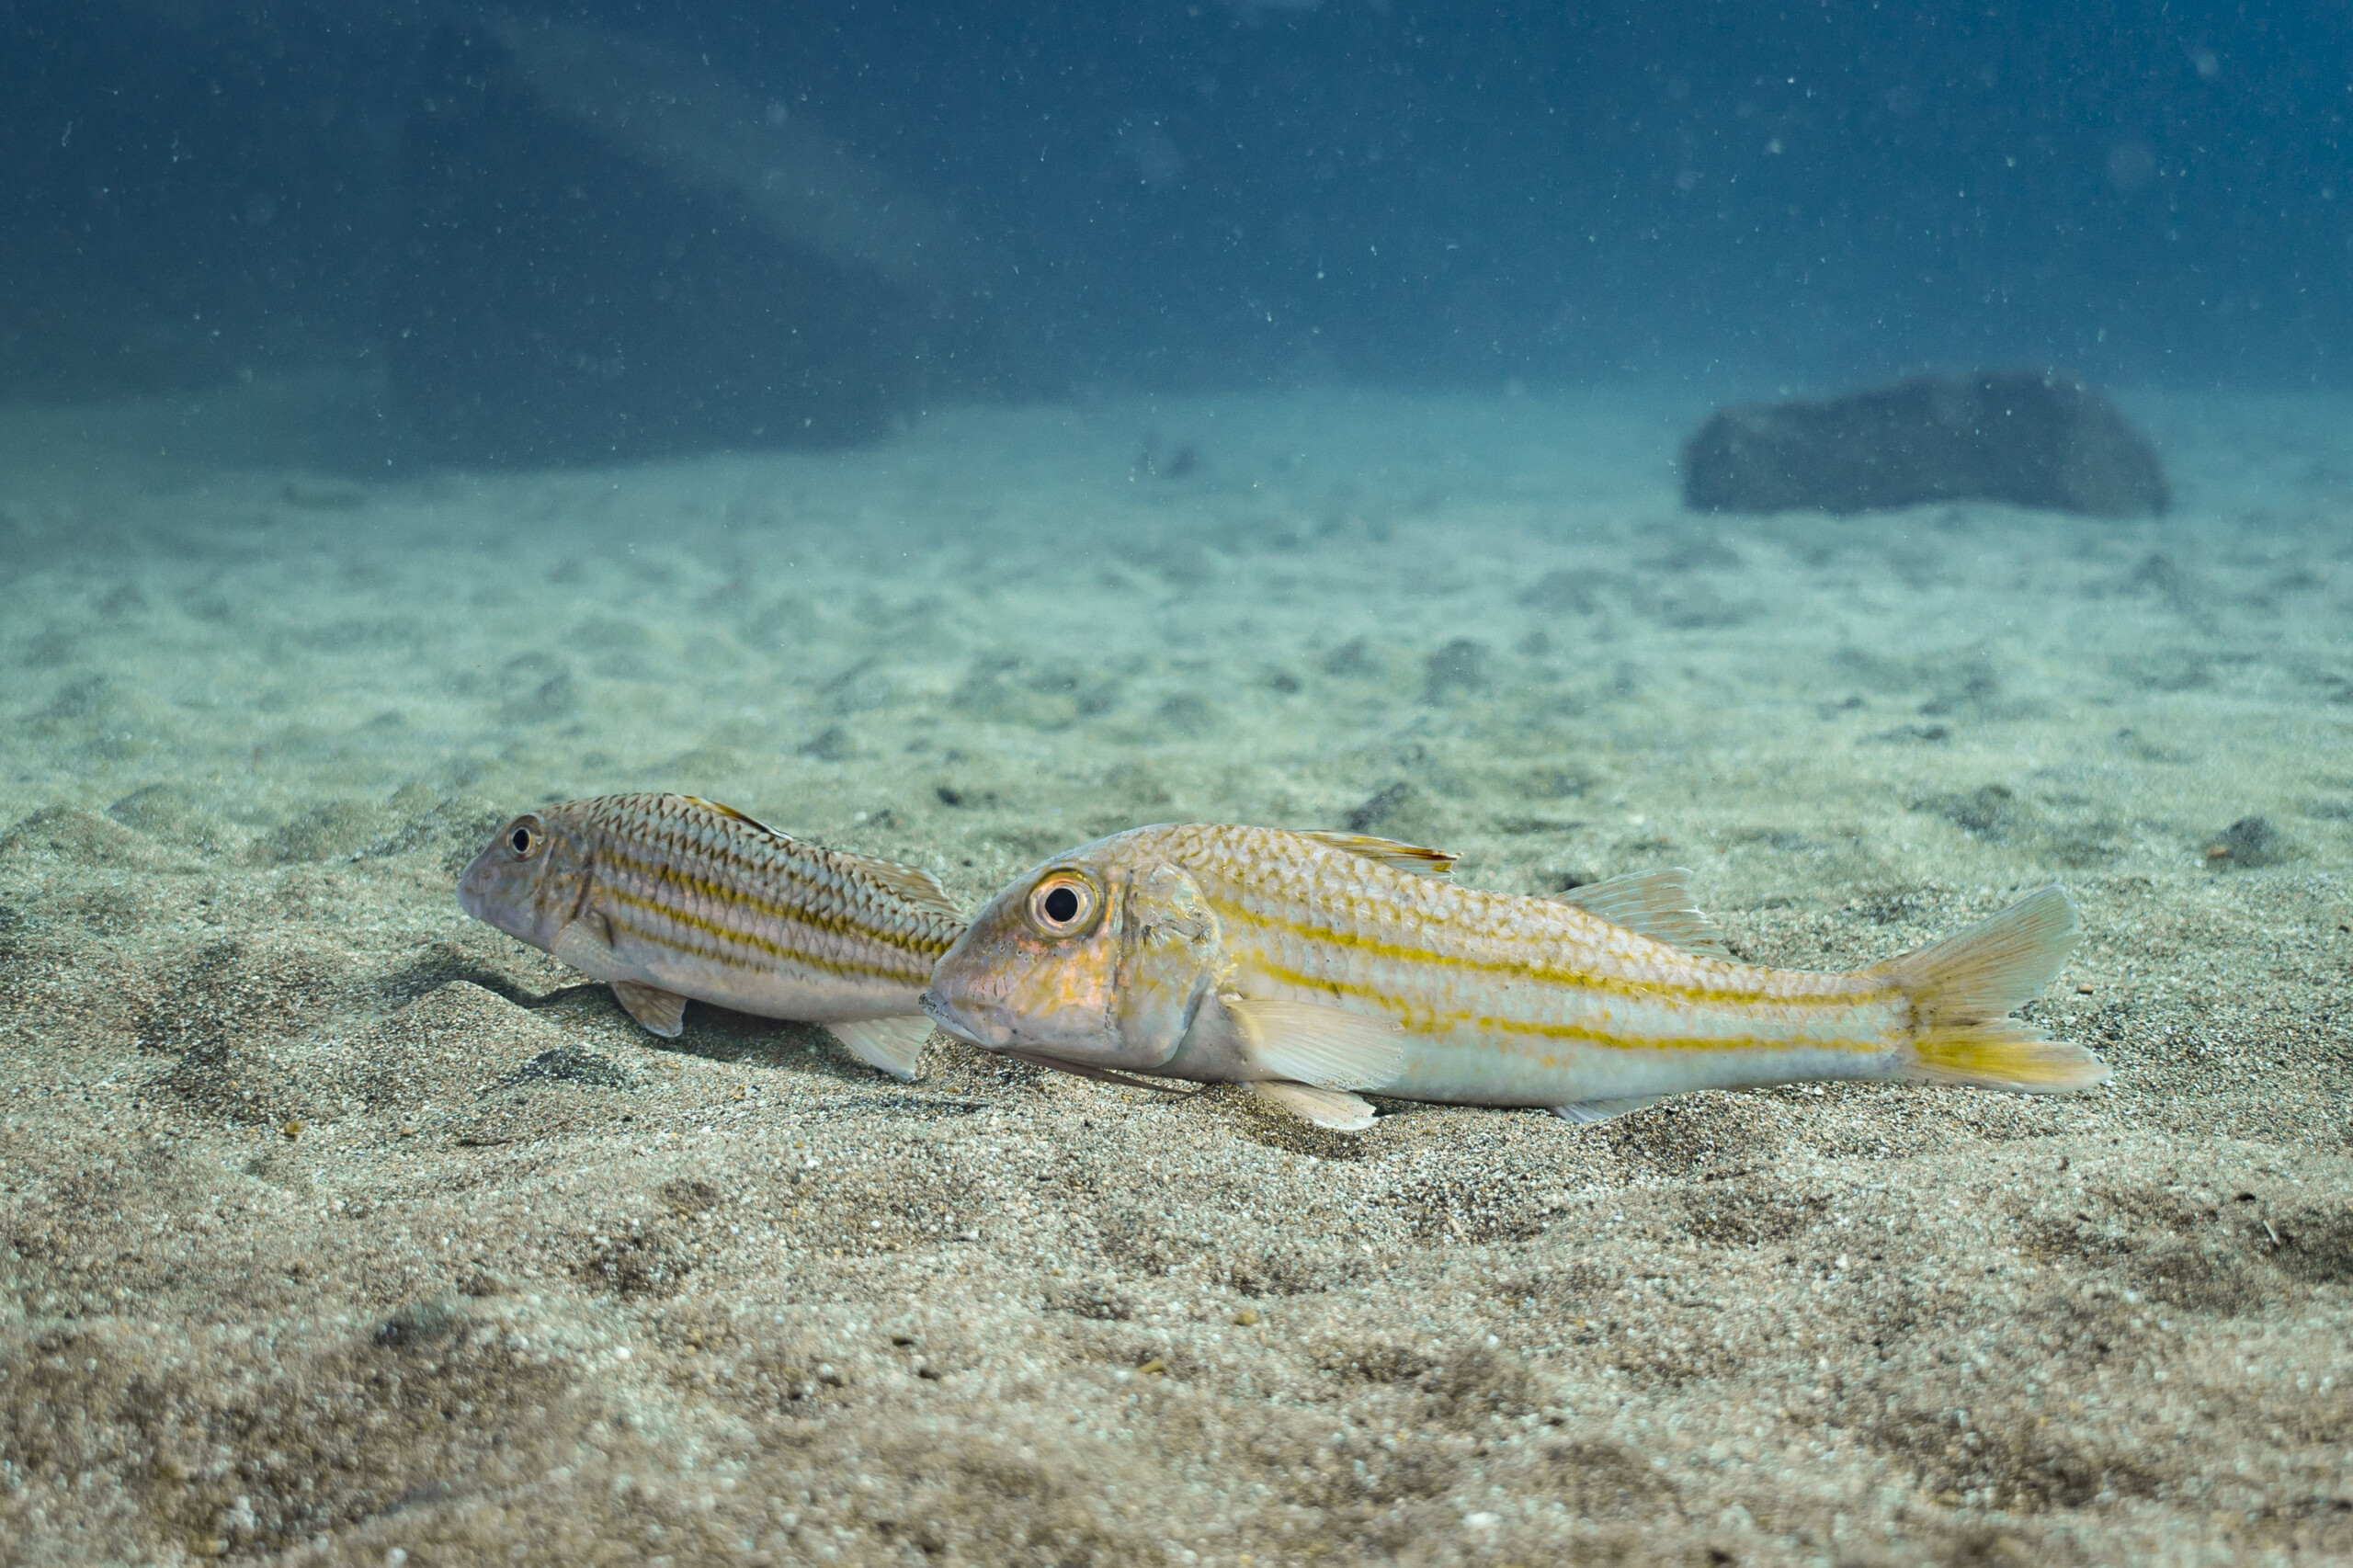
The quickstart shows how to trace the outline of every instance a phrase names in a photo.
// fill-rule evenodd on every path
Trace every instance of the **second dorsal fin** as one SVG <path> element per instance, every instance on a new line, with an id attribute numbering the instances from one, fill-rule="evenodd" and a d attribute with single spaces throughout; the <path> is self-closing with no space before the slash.
<path id="1" fill-rule="evenodd" d="M 929 873 L 922 869 L 837 849 L 832 852 L 846 863 L 919 907 L 962 921 L 962 912 Z"/>
<path id="2" fill-rule="evenodd" d="M 1615 925 L 1701 956 L 1737 961 L 1712 922 L 1698 909 L 1688 883 L 1688 871 L 1678 868 L 1649 872 L 1627 874 L 1558 893 L 1558 900 L 1580 908 Z"/>
<path id="3" fill-rule="evenodd" d="M 1430 877 L 1447 877 L 1460 858 L 1459 854 L 1408 845 L 1398 841 L 1354 833 L 1332 831 L 1307 831 L 1301 835 L 1314 840 L 1329 847 L 1415 875 Z"/>

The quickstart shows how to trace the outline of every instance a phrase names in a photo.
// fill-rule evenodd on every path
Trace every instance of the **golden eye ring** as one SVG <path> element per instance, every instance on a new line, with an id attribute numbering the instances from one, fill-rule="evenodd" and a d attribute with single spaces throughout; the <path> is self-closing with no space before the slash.
<path id="1" fill-rule="evenodd" d="M 1059 868 L 1042 876 L 1031 890 L 1027 902 L 1027 915 L 1034 929 L 1050 939 L 1063 940 L 1087 934 L 1097 922 L 1104 903 L 1097 884 L 1081 871 Z"/>
<path id="2" fill-rule="evenodd" d="M 546 835 L 543 824 L 536 816 L 527 815 L 515 820 L 502 834 L 502 840 L 516 860 L 526 861 L 535 858 L 545 846 Z"/>

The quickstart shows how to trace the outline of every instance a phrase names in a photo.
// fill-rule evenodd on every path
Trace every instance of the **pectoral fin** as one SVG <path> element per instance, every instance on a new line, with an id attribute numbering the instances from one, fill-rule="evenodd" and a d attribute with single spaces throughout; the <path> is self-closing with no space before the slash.
<path id="1" fill-rule="evenodd" d="M 592 912 L 564 925 L 548 949 L 555 959 L 597 979 L 609 979 L 617 963 L 609 926 L 602 915 Z"/>
<path id="2" fill-rule="evenodd" d="M 1225 994 L 1219 999 L 1239 1028 L 1250 1061 L 1269 1077 L 1331 1089 L 1378 1089 L 1392 1082 L 1404 1071 L 1404 1037 L 1396 1021 L 1325 1004 Z"/>
<path id="3" fill-rule="evenodd" d="M 1712 922 L 1697 908 L 1684 869 L 1671 869 L 1653 872 L 1627 874 L 1559 893 L 1558 901 L 1582 908 L 1617 926 L 1702 956 L 1730 960 L 1735 959 Z"/>
<path id="4" fill-rule="evenodd" d="M 1665 1094 L 1621 1098 L 1593 1100 L 1565 1104 L 1552 1108 L 1554 1115 L 1570 1123 L 1583 1125 L 1596 1123 L 1651 1107 L 1666 1098 Z"/>
<path id="5" fill-rule="evenodd" d="M 610 982 L 610 988 L 620 1006 L 647 1031 L 663 1038 L 676 1038 L 683 1032 L 683 1011 L 688 1000 L 686 996 L 637 982 L 621 980 Z"/>
<path id="6" fill-rule="evenodd" d="M 1371 1128 L 1375 1119 L 1374 1107 L 1358 1096 L 1343 1090 L 1317 1087 L 1296 1082 L 1265 1080 L 1253 1083 L 1249 1088 L 1256 1096 L 1319 1127 L 1340 1131 L 1359 1131 Z"/>
<path id="7" fill-rule="evenodd" d="M 934 1025 L 924 1014 L 829 1023 L 824 1027 L 859 1060 L 904 1082 L 912 1079 Z"/>

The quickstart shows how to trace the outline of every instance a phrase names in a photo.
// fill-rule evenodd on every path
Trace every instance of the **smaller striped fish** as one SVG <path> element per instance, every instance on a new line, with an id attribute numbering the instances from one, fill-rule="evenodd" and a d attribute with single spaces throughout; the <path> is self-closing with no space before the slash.
<path id="1" fill-rule="evenodd" d="M 1571 1121 L 1597 1121 L 1683 1091 L 1836 1079 L 1899 1079 L 2045 1093 L 2089 1088 L 2109 1075 L 2096 1056 L 2008 1016 L 2052 978 L 2077 935 L 2077 912 L 2063 889 L 2047 886 L 1961 935 L 1847 973 L 1782 971 L 1736 962 L 1676 871 L 1622 877 L 1549 901 L 1452 885 L 1453 855 L 1360 835 L 1211 825 L 1139 827 L 1069 851 L 1017 880 L 987 906 L 935 970 L 923 1004 L 949 1032 L 981 1048 L 1086 1076 L 1139 1084 L 1127 1074 L 1240 1084 L 1319 1124 L 1350 1131 L 1372 1125 L 1374 1110 L 1355 1089 L 1423 1101 L 1552 1108 Z"/>
<path id="2" fill-rule="evenodd" d="M 686 1001 L 696 998 L 755 1015 L 822 1024 L 861 1060 L 903 1080 L 912 1076 L 931 1028 L 918 1001 L 933 965 L 963 931 L 960 911 L 925 870 L 800 842 L 726 806 L 682 794 L 634 794 L 569 802 L 519 816 L 506 824 L 462 873 L 457 894 L 465 912 L 609 984 L 620 1006 L 656 1036 L 680 1035 Z"/>

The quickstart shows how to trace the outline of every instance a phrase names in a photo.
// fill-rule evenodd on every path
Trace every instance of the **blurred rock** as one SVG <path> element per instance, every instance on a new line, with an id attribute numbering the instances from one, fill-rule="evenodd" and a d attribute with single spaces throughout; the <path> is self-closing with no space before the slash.
<path id="1" fill-rule="evenodd" d="M 2294 853 L 2285 835 L 2268 819 L 2260 816 L 2249 816 L 2237 819 L 2204 849 L 2204 856 L 2209 864 L 2217 867 L 2256 868 L 2277 864 L 2294 858 Z"/>
<path id="2" fill-rule="evenodd" d="M 877 434 L 925 395 L 985 380 L 973 370 L 989 316 L 979 262 L 941 211 L 847 153 L 783 105 L 767 106 L 710 67 L 596 29 L 534 24 L 451 25 L 438 35 L 421 106 L 401 134 L 399 243 L 381 321 L 393 398 L 437 458 L 478 466 L 594 460 L 738 445 L 833 444 Z"/>
<path id="3" fill-rule="evenodd" d="M 2004 372 L 1924 378 L 1828 402 L 1753 405 L 1719 411 L 1688 442 L 1682 460 L 1686 504 L 1698 510 L 1757 512 L 1811 508 L 1843 514 L 1943 500 L 1980 499 L 2110 517 L 2163 513 L 2171 499 L 2158 453 L 2097 392 L 2061 373 Z"/>

